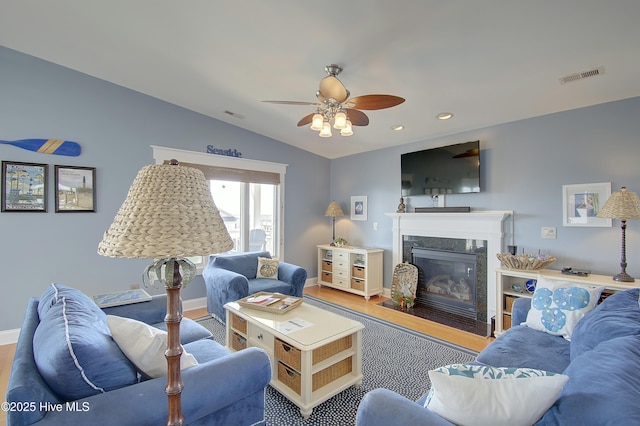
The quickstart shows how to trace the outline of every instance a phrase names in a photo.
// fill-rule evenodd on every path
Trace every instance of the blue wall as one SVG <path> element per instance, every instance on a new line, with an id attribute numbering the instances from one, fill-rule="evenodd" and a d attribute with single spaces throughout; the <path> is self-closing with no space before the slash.
<path id="1" fill-rule="evenodd" d="M 335 198 L 348 216 L 336 221 L 336 235 L 345 237 L 351 244 L 385 248 L 385 287 L 391 287 L 391 221 L 384 213 L 395 212 L 400 196 L 400 154 L 430 147 L 481 139 L 482 193 L 447 197 L 447 205 L 466 205 L 479 209 L 516 211 L 515 243 L 527 251 L 547 251 L 559 258 L 554 268 L 566 265 L 590 269 L 595 273 L 616 274 L 620 258 L 620 233 L 618 220 L 612 228 L 562 227 L 562 185 L 610 181 L 614 191 L 623 185 L 640 193 L 640 173 L 636 164 L 640 154 L 640 97 L 477 130 L 452 136 L 330 160 L 115 85 L 2 47 L 0 51 L 0 139 L 63 138 L 80 142 L 84 151 L 80 157 L 49 156 L 0 145 L 0 159 L 50 164 L 49 179 L 53 179 L 53 164 L 97 167 L 97 213 L 53 214 L 53 192 L 49 192 L 50 213 L 0 213 L 0 253 L 4 298 L 0 312 L 0 331 L 20 327 L 28 297 L 40 295 L 50 282 L 60 282 L 93 294 L 124 289 L 139 281 L 147 261 L 105 258 L 96 254 L 97 245 L 112 220 L 139 168 L 153 162 L 150 144 L 204 152 L 206 145 L 238 149 L 248 158 L 289 164 L 286 177 L 285 212 L 285 260 L 305 266 L 311 278 L 317 275 L 315 244 L 326 243 L 331 233 L 329 220 L 322 215 L 329 201 Z M 628 273 L 640 278 L 640 221 L 630 221 L 627 234 Z M 349 200 L 352 195 L 368 195 L 368 222 L 349 221 Z M 201 277 L 183 291 L 185 299 L 203 297 L 205 293 Z M 541 226 L 557 227 L 557 240 L 545 240 L 540 238 Z M 430 197 L 410 197 L 409 207 L 429 205 Z"/>
<path id="2" fill-rule="evenodd" d="M 640 119 L 640 97 L 481 129 L 449 137 L 395 147 L 333 160 L 331 164 L 331 197 L 339 202 L 347 214 L 351 195 L 368 195 L 368 222 L 353 222 L 344 218 L 338 221 L 336 235 L 345 237 L 352 244 L 378 247 L 391 250 L 391 219 L 383 214 L 396 211 L 400 195 L 400 154 L 412 151 L 479 139 L 481 143 L 481 194 L 447 195 L 446 206 L 470 206 L 479 210 L 515 210 L 515 244 L 529 253 L 550 253 L 559 259 L 551 268 L 559 269 L 563 266 L 590 269 L 593 273 L 607 275 L 619 272 L 621 236 L 620 222 L 614 219 L 612 228 L 580 227 L 563 227 L 562 206 L 562 185 L 611 182 L 613 193 L 625 184 L 630 191 L 640 192 Z M 640 221 L 629 221 L 627 231 L 627 271 L 640 282 Z M 419 196 L 404 201 L 412 208 L 418 206 L 431 206 L 431 197 Z M 390 252 L 385 252 L 385 280 L 388 288 L 393 266 Z M 557 239 L 541 239 L 542 226 L 557 228 Z M 373 222 L 378 222 L 378 231 L 373 230 Z"/>
<path id="3" fill-rule="evenodd" d="M 0 331 L 20 327 L 28 297 L 40 295 L 50 282 L 58 282 L 94 294 L 128 289 L 131 284 L 140 284 L 142 271 L 150 261 L 108 258 L 97 255 L 97 244 L 112 221 L 139 169 L 145 165 L 154 163 L 150 145 L 156 145 L 205 152 L 207 145 L 237 149 L 246 158 L 289 164 L 285 179 L 285 260 L 305 266 L 312 274 L 316 267 L 315 245 L 326 242 L 330 232 L 329 223 L 323 215 L 329 200 L 329 180 L 330 160 L 156 99 L 0 46 L 0 139 L 55 138 L 77 141 L 83 146 L 80 157 L 66 157 L 40 154 L 0 144 L 0 160 L 6 160 L 49 164 L 49 213 L 0 213 L 0 222 L 3 299 L 0 311 Z M 54 214 L 53 164 L 92 167 L 97 169 L 97 213 Z M 182 293 L 185 299 L 205 297 L 203 280 L 198 276 Z M 156 289 L 151 293 L 162 293 L 165 289 Z"/>

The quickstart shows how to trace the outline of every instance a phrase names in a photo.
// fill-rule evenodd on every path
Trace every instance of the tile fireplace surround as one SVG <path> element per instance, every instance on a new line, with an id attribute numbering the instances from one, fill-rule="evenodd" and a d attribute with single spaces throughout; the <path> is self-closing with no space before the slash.
<path id="1" fill-rule="evenodd" d="M 473 240 L 485 240 L 487 244 L 487 323 L 495 315 L 497 299 L 496 292 L 496 277 L 495 270 L 501 266 L 496 254 L 505 251 L 505 238 L 512 238 L 513 211 L 472 211 L 467 213 L 387 213 L 386 215 L 392 218 L 393 241 L 392 245 L 394 266 L 403 261 L 403 236 L 412 236 Z M 509 229 L 505 229 L 510 222 Z"/>

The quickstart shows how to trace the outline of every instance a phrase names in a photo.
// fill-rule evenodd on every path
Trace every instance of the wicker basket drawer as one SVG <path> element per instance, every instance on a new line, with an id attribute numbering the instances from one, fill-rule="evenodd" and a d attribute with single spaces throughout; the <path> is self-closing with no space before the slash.
<path id="1" fill-rule="evenodd" d="M 361 266 L 353 266 L 352 269 L 352 276 L 358 278 L 365 278 L 365 268 Z"/>
<path id="2" fill-rule="evenodd" d="M 231 314 L 231 327 L 236 330 L 244 334 L 246 334 L 247 330 L 247 322 L 245 319 L 234 314 Z"/>
<path id="3" fill-rule="evenodd" d="M 509 296 L 505 296 L 505 304 L 504 308 L 506 312 L 511 312 L 512 310 L 513 304 L 517 297 Z"/>
<path id="4" fill-rule="evenodd" d="M 353 336 L 349 335 L 342 338 L 318 348 L 312 351 L 312 364 L 314 365 L 334 355 L 339 353 L 352 347 L 352 337 Z"/>
<path id="5" fill-rule="evenodd" d="M 364 291 L 364 282 L 363 280 L 359 280 L 355 278 L 352 278 L 351 281 L 351 288 L 361 291 Z"/>
<path id="6" fill-rule="evenodd" d="M 325 271 L 332 271 L 332 262 L 330 261 L 323 261 L 322 264 L 322 270 Z"/>
<path id="7" fill-rule="evenodd" d="M 278 362 L 277 375 L 277 379 L 282 383 L 288 387 L 299 395 L 301 394 L 301 376 L 298 372 L 287 366 L 281 362 Z"/>
<path id="8" fill-rule="evenodd" d="M 352 371 L 352 357 L 348 357 L 341 361 L 313 374 L 312 379 L 312 392 L 338 379 L 339 378 L 348 374 Z"/>
<path id="9" fill-rule="evenodd" d="M 231 344 L 232 348 L 236 351 L 239 351 L 247 348 L 247 342 L 246 338 L 234 332 L 233 333 L 231 337 Z"/>
<path id="10" fill-rule="evenodd" d="M 333 281 L 332 278 L 332 274 L 333 273 L 329 272 L 322 271 L 322 281 L 331 283 Z"/>
<path id="11" fill-rule="evenodd" d="M 510 315 L 504 314 L 503 315 L 503 330 L 507 330 L 507 329 L 511 328 L 512 324 L 512 319 Z"/>
<path id="12" fill-rule="evenodd" d="M 295 370 L 300 371 L 301 367 L 301 351 L 282 341 L 276 338 L 274 345 L 274 356 L 279 360 Z"/>

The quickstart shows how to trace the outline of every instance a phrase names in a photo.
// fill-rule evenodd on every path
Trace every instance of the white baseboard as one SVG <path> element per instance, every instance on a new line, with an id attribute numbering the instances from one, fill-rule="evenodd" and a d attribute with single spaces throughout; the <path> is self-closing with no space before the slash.
<path id="1" fill-rule="evenodd" d="M 21 329 L 14 329 L 10 330 L 4 330 L 0 331 L 0 345 L 4 345 L 13 344 L 17 342 L 19 336 L 20 330 Z"/>
<path id="2" fill-rule="evenodd" d="M 202 308 L 206 308 L 206 297 L 202 297 L 200 298 L 184 300 L 183 301 L 182 303 L 183 307 L 183 311 L 193 310 Z"/>

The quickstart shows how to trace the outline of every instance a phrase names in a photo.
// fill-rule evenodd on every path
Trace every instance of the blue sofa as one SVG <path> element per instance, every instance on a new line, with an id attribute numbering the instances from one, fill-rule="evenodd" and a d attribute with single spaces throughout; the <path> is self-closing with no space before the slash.
<path id="1" fill-rule="evenodd" d="M 126 357 L 112 338 L 106 320 L 108 315 L 132 318 L 165 330 L 166 295 L 154 296 L 151 301 L 102 309 L 96 306 L 92 299 L 75 289 L 53 283 L 40 298 L 33 297 L 29 301 L 17 344 L 6 395 L 8 426 L 32 425 L 154 425 L 165 424 L 167 416 L 166 376 L 153 379 L 146 379 Z M 185 350 L 196 358 L 198 364 L 181 372 L 184 386 L 181 398 L 185 424 L 198 425 L 225 424 L 250 425 L 264 423 L 264 406 L 265 388 L 271 377 L 270 363 L 265 351 L 255 348 L 233 353 L 214 341 L 209 331 L 190 319 L 183 318 L 181 325 L 181 342 Z"/>
<path id="2" fill-rule="evenodd" d="M 258 292 L 274 292 L 297 297 L 302 297 L 303 289 L 308 275 L 304 268 L 284 262 L 278 262 L 278 279 L 256 278 L 258 270 L 258 257 L 271 258 L 270 252 L 265 251 L 223 255 L 211 255 L 207 264 L 202 273 L 206 286 L 207 294 L 207 306 L 208 312 L 222 323 L 226 323 L 226 317 L 224 306 L 227 302 L 235 301 Z"/>
<path id="3" fill-rule="evenodd" d="M 525 367 L 565 374 L 569 378 L 554 405 L 538 420 L 537 425 L 567 425 L 640 424 L 640 322 L 639 289 L 635 288 L 611 295 L 578 322 L 569 341 L 559 336 L 555 336 L 521 325 L 516 325 L 505 332 L 478 355 L 475 364 L 497 367 Z M 448 425 L 452 424 L 423 406 L 426 396 L 415 402 L 386 389 L 376 389 L 365 396 L 360 404 L 357 415 L 357 426 L 368 426 L 398 424 L 431 425 Z M 512 324 L 519 324 L 526 321 L 531 302 L 528 298 L 518 298 L 512 308 Z"/>

